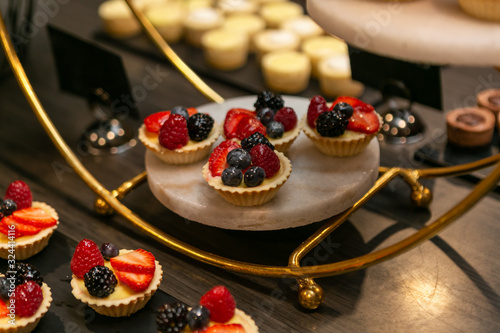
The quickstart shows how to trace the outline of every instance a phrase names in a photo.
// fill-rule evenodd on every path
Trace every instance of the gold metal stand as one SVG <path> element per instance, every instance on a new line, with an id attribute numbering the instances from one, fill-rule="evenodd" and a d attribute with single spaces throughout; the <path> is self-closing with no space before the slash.
<path id="1" fill-rule="evenodd" d="M 65 142 L 51 121 L 36 95 L 16 54 L 0 14 L 0 38 L 2 46 L 20 87 L 36 116 L 55 146 L 73 169 L 99 198 L 96 202 L 96 209 L 99 213 L 108 214 L 115 212 L 127 219 L 132 225 L 152 238 L 176 251 L 202 262 L 227 270 L 239 273 L 277 278 L 283 276 L 295 278 L 299 281 L 299 303 L 307 309 L 316 309 L 323 301 L 323 292 L 320 286 L 315 283 L 313 278 L 337 275 L 365 268 L 397 256 L 415 247 L 434 236 L 450 224 L 482 198 L 500 180 L 500 165 L 475 187 L 469 195 L 450 210 L 435 221 L 427 225 L 410 236 L 386 248 L 355 258 L 334 263 L 312 266 L 300 266 L 301 259 L 393 179 L 400 176 L 409 183 L 412 190 L 411 199 L 415 204 L 426 207 L 430 204 L 432 197 L 431 192 L 419 183 L 419 178 L 428 178 L 460 175 L 498 163 L 500 159 L 500 154 L 477 162 L 453 167 L 424 169 L 380 168 L 381 175 L 372 188 L 352 207 L 335 218 L 331 219 L 293 251 L 286 266 L 268 266 L 229 259 L 206 252 L 178 240 L 143 220 L 120 202 L 121 198 L 147 179 L 145 171 L 111 192 L 98 182 L 81 163 Z M 154 30 L 147 20 L 130 2 L 126 0 L 149 34 L 156 40 L 159 35 L 154 35 Z M 213 101 L 219 102 L 223 101 L 222 97 L 211 93 L 207 86 L 203 84 L 194 85 Z M 190 71 L 182 71 L 192 81 L 196 81 Z M 158 45 L 163 49 L 166 44 L 158 40 Z M 185 66 L 178 62 L 175 67 Z M 165 50 L 166 55 L 175 56 Z"/>

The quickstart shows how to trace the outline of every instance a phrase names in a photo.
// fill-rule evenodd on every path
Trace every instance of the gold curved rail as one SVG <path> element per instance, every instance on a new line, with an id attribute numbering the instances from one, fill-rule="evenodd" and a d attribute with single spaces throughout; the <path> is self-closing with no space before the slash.
<path id="1" fill-rule="evenodd" d="M 308 308 L 315 308 L 322 300 L 322 290 L 312 282 L 312 278 L 329 276 L 341 274 L 364 268 L 392 258 L 416 246 L 434 236 L 480 200 L 500 180 L 500 166 L 496 167 L 483 181 L 478 184 L 466 198 L 436 220 L 408 237 L 386 248 L 355 258 L 334 263 L 312 266 L 300 267 L 300 259 L 320 242 L 396 176 L 402 176 L 414 185 L 418 184 L 418 177 L 434 177 L 464 173 L 473 168 L 479 168 L 497 163 L 500 159 L 500 154 L 469 165 L 447 168 L 414 170 L 395 168 L 381 168 L 381 176 L 370 191 L 353 206 L 338 217 L 327 222 L 292 253 L 288 266 L 269 266 L 233 260 L 200 250 L 176 239 L 149 224 L 120 203 L 119 198 L 146 179 L 145 171 L 122 186 L 119 191 L 108 192 L 85 168 L 67 145 L 51 121 L 35 93 L 15 52 L 0 12 L 0 40 L 6 56 L 22 91 L 42 126 L 63 157 L 89 187 L 113 210 L 122 216 L 138 229 L 154 239 L 178 252 L 205 263 L 238 273 L 268 277 L 290 277 L 299 279 L 301 283 L 301 304 Z"/>

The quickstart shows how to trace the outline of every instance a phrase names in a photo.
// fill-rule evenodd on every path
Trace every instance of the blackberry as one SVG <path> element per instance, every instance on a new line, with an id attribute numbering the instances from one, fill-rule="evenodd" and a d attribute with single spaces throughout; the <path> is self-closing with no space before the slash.
<path id="1" fill-rule="evenodd" d="M 256 114 L 256 116 L 263 125 L 266 126 L 274 119 L 275 113 L 271 108 L 267 107 L 265 107 L 257 109 Z"/>
<path id="2" fill-rule="evenodd" d="M 176 106 L 171 109 L 171 114 L 179 114 L 183 116 L 187 121 L 189 117 L 189 114 L 186 108 L 182 106 Z"/>
<path id="3" fill-rule="evenodd" d="M 1 276 L 3 277 L 0 277 L 0 297 L 5 300 L 7 300 L 9 299 L 9 295 L 10 289 L 9 282 L 5 276 Z"/>
<path id="4" fill-rule="evenodd" d="M 269 137 L 274 139 L 282 137 L 284 133 L 284 126 L 282 123 L 275 121 L 273 121 L 269 123 L 266 128 L 266 132 Z"/>
<path id="5" fill-rule="evenodd" d="M 15 279 L 16 277 L 15 284 L 17 286 L 23 284 L 28 281 L 33 281 L 42 287 L 43 282 L 43 278 L 38 270 L 34 265 L 17 261 L 15 265 L 15 272 L 16 270 Z"/>
<path id="6" fill-rule="evenodd" d="M 224 169 L 221 175 L 221 179 L 224 185 L 233 187 L 237 187 L 241 182 L 243 177 L 242 171 L 239 169 L 233 166 L 229 166 L 228 168 Z"/>
<path id="7" fill-rule="evenodd" d="M 237 148 L 232 150 L 227 154 L 226 160 L 229 166 L 232 166 L 237 168 L 241 170 L 245 169 L 250 166 L 251 162 L 251 157 L 248 151 L 245 150 L 241 148 Z"/>
<path id="8" fill-rule="evenodd" d="M 197 305 L 190 310 L 187 315 L 187 321 L 189 326 L 192 331 L 202 330 L 206 327 L 207 327 L 210 321 L 210 310 L 205 307 L 201 305 Z"/>
<path id="9" fill-rule="evenodd" d="M 111 260 L 109 259 L 119 255 L 119 250 L 117 246 L 112 243 L 103 243 L 100 248 L 100 251 L 102 255 L 105 260 Z"/>
<path id="10" fill-rule="evenodd" d="M 344 133 L 349 121 L 342 113 L 335 111 L 328 111 L 320 114 L 316 121 L 316 129 L 321 136 L 328 137 L 336 137 L 341 135 Z"/>
<path id="11" fill-rule="evenodd" d="M 112 271 L 108 267 L 97 265 L 92 268 L 85 274 L 84 279 L 85 286 L 87 289 L 90 295 L 98 297 L 103 298 L 108 296 L 114 292 L 117 281 L 116 277 Z"/>
<path id="12" fill-rule="evenodd" d="M 276 94 L 270 91 L 263 91 L 257 95 L 257 100 L 254 105 L 255 109 L 257 110 L 264 107 L 268 107 L 274 111 L 278 110 L 284 106 L 284 102 L 282 97 L 278 94 Z"/>
<path id="13" fill-rule="evenodd" d="M 211 131 L 213 127 L 214 123 L 214 119 L 207 114 L 203 113 L 194 113 L 187 121 L 187 126 L 190 139 L 196 141 L 201 141 L 207 138 Z"/>
<path id="14" fill-rule="evenodd" d="M 241 142 L 241 147 L 246 150 L 249 151 L 255 146 L 258 144 L 264 144 L 266 145 L 274 151 L 274 145 L 272 145 L 269 141 L 263 134 L 259 132 L 255 132 L 255 133 L 246 138 L 244 138 Z"/>
<path id="15" fill-rule="evenodd" d="M 246 186 L 251 187 L 255 187 L 261 184 L 265 178 L 266 175 L 264 169 L 258 166 L 252 166 L 245 172 L 244 177 L 244 182 Z"/>
<path id="16" fill-rule="evenodd" d="M 353 108 L 350 104 L 343 102 L 339 102 L 334 106 L 333 110 L 342 113 L 348 120 L 353 114 Z"/>
<path id="17" fill-rule="evenodd" d="M 0 212 L 5 216 L 10 216 L 13 212 L 17 210 L 17 205 L 15 201 L 10 199 L 6 199 L 8 200 L 3 200 L 0 207 Z"/>
<path id="18" fill-rule="evenodd" d="M 188 310 L 186 305 L 180 302 L 176 302 L 169 304 L 165 304 L 160 307 L 157 314 L 156 320 L 158 331 L 162 333 L 172 333 L 183 332 L 187 324 L 187 318 Z"/>

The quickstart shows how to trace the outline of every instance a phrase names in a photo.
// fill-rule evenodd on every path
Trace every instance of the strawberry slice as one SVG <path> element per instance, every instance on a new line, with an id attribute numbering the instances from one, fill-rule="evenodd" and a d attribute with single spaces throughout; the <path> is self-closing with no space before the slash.
<path id="1" fill-rule="evenodd" d="M 138 249 L 136 250 L 125 254 L 110 258 L 110 262 L 113 268 L 120 271 L 127 272 L 146 274 L 154 274 L 156 266 L 155 263 L 155 258 L 153 254 L 149 252 L 142 249 Z"/>
<path id="2" fill-rule="evenodd" d="M 161 111 L 152 114 L 148 116 L 144 119 L 144 123 L 148 132 L 158 133 L 160 129 L 163 124 L 169 117 L 171 113 L 171 111 Z"/>
<path id="3" fill-rule="evenodd" d="M 8 235 L 8 233 L 9 229 L 2 223 L 0 221 L 0 233 L 5 234 L 3 235 Z"/>
<path id="4" fill-rule="evenodd" d="M 118 279 L 123 283 L 128 286 L 133 290 L 137 292 L 141 292 L 147 289 L 149 286 L 154 274 L 143 274 L 128 272 L 121 271 L 117 270 L 115 273 Z"/>
<path id="5" fill-rule="evenodd" d="M 364 103 L 364 102 L 356 98 L 348 96 L 340 96 L 333 102 L 331 107 L 330 108 L 331 111 L 335 105 L 340 102 L 344 102 L 350 104 L 356 111 L 356 109 L 362 112 L 370 112 L 374 111 L 374 107 L 372 105 Z"/>
<path id="6" fill-rule="evenodd" d="M 379 130 L 380 124 L 379 118 L 375 112 L 363 112 L 358 109 L 354 109 L 353 114 L 349 120 L 348 127 L 347 125 L 347 130 L 369 134 L 375 133 Z"/>
<path id="7" fill-rule="evenodd" d="M 227 112 L 224 123 L 224 135 L 226 139 L 231 139 L 237 137 L 237 129 L 238 125 L 243 118 L 251 117 L 255 117 L 256 113 L 247 109 L 233 108 Z"/>
<path id="8" fill-rule="evenodd" d="M 13 224 L 15 228 L 15 236 L 18 237 L 26 235 L 34 235 L 40 232 L 42 229 L 38 227 L 19 223 L 11 216 L 7 216 L 2 219 L 0 223 L 4 225 L 7 229 L 8 230 L 12 230 L 8 227 Z"/>
<path id="9" fill-rule="evenodd" d="M 42 209 L 37 207 L 31 207 L 27 208 L 15 211 L 11 216 L 19 223 L 32 226 L 43 229 L 51 227 L 57 224 L 57 220 Z"/>
<path id="10" fill-rule="evenodd" d="M 246 333 L 246 332 L 244 328 L 241 324 L 217 324 L 210 327 L 203 331 L 203 333 Z"/>
<path id="11" fill-rule="evenodd" d="M 197 108 L 191 107 L 187 108 L 186 108 L 188 112 L 189 116 L 191 116 L 196 113 L 198 112 Z"/>
<path id="12" fill-rule="evenodd" d="M 240 144 L 232 140 L 225 140 L 218 145 L 211 154 L 208 161 L 209 165 L 209 169 L 213 177 L 220 176 L 225 168 L 229 167 L 226 161 L 227 155 L 230 151 L 237 148 L 241 148 Z"/>
<path id="13" fill-rule="evenodd" d="M 1 299 L 0 300 L 0 318 L 8 317 L 7 316 L 9 312 L 9 311 L 5 302 Z"/>
<path id="14" fill-rule="evenodd" d="M 249 116 L 247 115 L 240 120 L 236 128 L 235 133 L 237 139 L 242 140 L 247 137 L 248 137 L 256 132 L 259 132 L 265 136 L 266 134 L 266 129 L 262 123 L 254 116 Z"/>

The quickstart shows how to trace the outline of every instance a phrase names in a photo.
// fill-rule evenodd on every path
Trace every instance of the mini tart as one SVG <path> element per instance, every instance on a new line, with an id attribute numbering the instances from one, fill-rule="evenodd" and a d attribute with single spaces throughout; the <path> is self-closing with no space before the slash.
<path id="1" fill-rule="evenodd" d="M 488 89 L 483 91 L 482 91 L 478 94 L 477 95 L 477 101 L 478 105 L 487 109 L 488 109 L 494 113 L 497 119 L 499 118 L 500 110 L 500 89 Z"/>
<path id="2" fill-rule="evenodd" d="M 31 257 L 37 254 L 45 248 L 48 244 L 49 240 L 53 233 L 57 228 L 58 223 L 51 227 L 41 230 L 38 234 L 22 236 L 15 239 L 15 260 L 23 260 Z M 10 254 L 9 251 L 10 249 L 8 236 L 0 233 L 0 257 L 4 259 L 8 259 Z M 59 219 L 58 215 L 54 208 L 45 203 L 41 202 L 33 201 L 32 207 L 38 207 L 42 209 L 57 220 Z"/>
<path id="3" fill-rule="evenodd" d="M 500 22 L 500 2 L 497 0 L 458 0 L 458 2 L 463 11 L 467 14 L 482 20 L 491 21 L 495 21 Z"/>
<path id="4" fill-rule="evenodd" d="M 478 107 L 470 107 L 464 108 L 455 109 L 447 113 L 446 117 L 448 141 L 453 144 L 462 147 L 475 147 L 484 146 L 490 144 L 493 135 L 495 124 L 495 117 L 489 110 Z"/>
<path id="5" fill-rule="evenodd" d="M 259 331 L 258 327 L 253 319 L 243 311 L 236 308 L 234 316 L 227 322 L 223 323 L 224 324 L 241 324 L 245 330 L 245 333 L 258 333 Z M 186 333 L 190 333 L 194 331 L 190 330 L 189 326 L 186 326 L 183 332 Z M 210 322 L 208 326 L 209 327 L 210 327 L 217 324 L 222 324 L 220 323 Z"/>
<path id="6" fill-rule="evenodd" d="M 169 164 L 190 164 L 201 160 L 207 156 L 210 152 L 213 144 L 216 142 L 219 137 L 219 126 L 214 122 L 213 128 L 208 137 L 204 141 L 197 142 L 190 140 L 187 145 L 179 149 L 170 150 L 160 145 L 158 139 L 158 134 L 147 131 L 144 123 L 139 129 L 138 137 L 140 141 L 160 159 Z"/>
<path id="7" fill-rule="evenodd" d="M 249 43 L 249 39 L 247 34 L 240 30 L 232 30 L 225 28 L 219 28 L 207 32 L 203 35 L 201 43 L 202 43 L 203 52 L 206 62 L 213 67 L 220 70 L 233 70 L 242 67 L 247 63 Z"/>
<path id="8" fill-rule="evenodd" d="M 307 122 L 307 115 L 304 115 L 301 122 L 302 129 L 305 134 L 322 153 L 329 156 L 344 157 L 354 156 L 360 154 L 378 133 L 383 123 L 383 121 L 379 114 L 377 113 L 379 120 L 379 128 L 377 132 L 370 134 L 361 133 L 348 130 L 345 131 L 344 134 L 338 137 L 324 137 L 319 134 L 316 129 L 312 129 Z"/>
<path id="9" fill-rule="evenodd" d="M 185 14 L 184 6 L 177 2 L 166 2 L 160 6 L 156 6 L 149 8 L 145 11 L 145 14 L 150 21 L 164 39 L 168 42 L 175 43 L 181 39 L 183 32 L 183 21 Z"/>
<path id="10" fill-rule="evenodd" d="M 222 182 L 221 177 L 213 177 L 209 169 L 209 164 L 208 162 L 204 165 L 202 170 L 203 178 L 207 181 L 208 185 L 215 189 L 219 195 L 229 203 L 239 206 L 254 206 L 261 205 L 271 200 L 277 193 L 290 176 L 292 170 L 292 166 L 289 160 L 283 153 L 275 151 L 280 160 L 280 170 L 272 177 L 264 180 L 264 181 L 261 185 L 254 187 L 246 187 L 243 183 L 238 187 L 225 186 Z"/>
<path id="11" fill-rule="evenodd" d="M 144 292 L 136 292 L 118 280 L 114 293 L 104 298 L 95 297 L 89 294 L 84 284 L 84 280 L 77 277 L 73 274 L 71 282 L 72 289 L 72 293 L 77 299 L 86 304 L 99 314 L 111 317 L 120 317 L 129 316 L 143 308 L 157 290 L 162 280 L 163 271 L 161 266 L 158 261 L 155 261 L 156 266 L 154 276 L 150 283 L 149 287 Z M 105 260 L 105 266 L 113 270 L 110 262 Z M 121 249 L 120 255 L 133 251 Z"/>
<path id="12" fill-rule="evenodd" d="M 124 0 L 108 0 L 101 4 L 98 9 L 98 14 L 101 20 L 103 26 L 103 30 L 110 36 L 119 39 L 132 37 L 138 35 L 141 31 L 140 23 L 135 19 L 132 12 Z"/>
<path id="13" fill-rule="evenodd" d="M 45 314 L 48 310 L 51 304 L 52 300 L 51 290 L 46 283 L 43 283 L 41 287 L 43 296 L 43 300 L 38 309 L 32 316 L 28 317 L 15 317 L 15 326 L 9 323 L 10 317 L 0 318 L 0 332 L 5 333 L 28 333 L 33 331 L 36 327 L 41 319 Z"/>
<path id="14" fill-rule="evenodd" d="M 284 132 L 283 136 L 280 138 L 272 139 L 274 138 L 268 138 L 269 141 L 274 145 L 275 149 L 276 150 L 283 153 L 286 153 L 292 145 L 293 143 L 299 135 L 301 131 L 301 126 L 300 122 L 298 122 L 295 128 L 286 132 Z"/>
<path id="15" fill-rule="evenodd" d="M 275 52 L 270 52 L 263 56 L 261 65 L 265 82 L 268 88 L 278 92 L 292 94 L 298 93 L 306 89 L 309 83 L 311 72 L 311 64 L 307 56 L 302 53 L 295 51 L 279 51 Z"/>
<path id="16" fill-rule="evenodd" d="M 220 27 L 223 25 L 224 19 L 223 15 L 219 11 L 214 9 L 215 8 L 207 7 L 205 8 L 199 8 L 191 10 L 188 12 L 184 20 L 185 37 L 188 42 L 193 45 L 198 47 L 202 47 L 202 37 L 206 32 Z"/>

